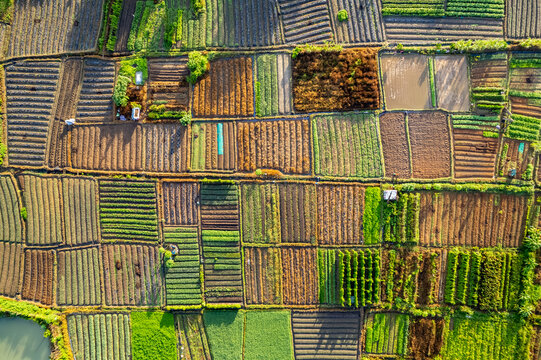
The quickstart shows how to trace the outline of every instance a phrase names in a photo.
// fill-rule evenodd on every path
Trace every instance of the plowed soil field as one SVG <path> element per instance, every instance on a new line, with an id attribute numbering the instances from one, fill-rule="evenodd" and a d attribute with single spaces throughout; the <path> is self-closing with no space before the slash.
<path id="1" fill-rule="evenodd" d="M 310 124 L 307 119 L 299 120 L 260 121 L 252 122 L 238 122 L 238 155 L 239 171 L 253 172 L 257 169 L 275 169 L 287 174 L 309 174 L 311 170 L 310 140 Z"/>
<path id="2" fill-rule="evenodd" d="M 14 297 L 19 292 L 19 288 L 21 277 L 20 275 L 23 264 L 23 248 L 21 244 L 4 243 L 0 241 L 0 294 L 10 297 Z"/>
<path id="3" fill-rule="evenodd" d="M 246 304 L 282 304 L 282 297 L 281 250 L 276 248 L 260 247 L 244 247 L 244 272 L 246 288 L 245 287 L 246 299 Z"/>
<path id="4" fill-rule="evenodd" d="M 447 115 L 442 112 L 418 112 L 418 113 L 408 113 L 408 122 L 411 146 L 413 175 L 413 178 L 429 179 L 432 178 L 443 178 L 451 176 L 451 144 Z"/>
<path id="5" fill-rule="evenodd" d="M 22 298 L 24 299 L 41 303 L 45 305 L 52 305 L 54 301 L 53 296 L 53 276 L 55 264 L 55 256 L 54 251 L 38 250 L 26 250 L 24 256 L 25 261 L 22 294 Z"/>
<path id="6" fill-rule="evenodd" d="M 498 145 L 498 138 L 483 137 L 483 132 L 479 130 L 473 130 L 453 128 L 454 168 L 454 174 L 455 178 L 493 178 Z"/>
<path id="7" fill-rule="evenodd" d="M 287 305 L 306 305 L 317 304 L 318 300 L 317 249 L 310 247 L 282 247 L 282 272 L 283 302 Z"/>
<path id="8" fill-rule="evenodd" d="M 162 185 L 163 207 L 163 212 L 166 225 L 197 225 L 198 221 L 198 208 L 197 203 L 199 195 L 199 187 L 197 183 L 187 183 L 165 182 Z"/>
<path id="9" fill-rule="evenodd" d="M 381 138 L 385 167 L 385 173 L 386 177 L 391 177 L 396 174 L 397 177 L 406 179 L 411 177 L 411 165 L 407 134 L 405 113 L 397 113 L 387 112 L 379 116 L 380 124 Z"/>

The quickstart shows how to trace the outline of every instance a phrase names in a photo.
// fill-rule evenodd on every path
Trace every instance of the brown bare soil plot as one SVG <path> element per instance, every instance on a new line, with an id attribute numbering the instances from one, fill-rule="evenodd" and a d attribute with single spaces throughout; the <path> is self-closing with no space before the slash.
<path id="1" fill-rule="evenodd" d="M 326 245 L 349 244 L 362 244 L 363 240 L 362 222 L 364 203 L 364 188 L 358 185 L 317 185 L 317 196 L 318 208 L 317 212 L 318 226 L 318 243 Z"/>
<path id="2" fill-rule="evenodd" d="M 531 147 L 529 142 L 505 138 L 504 139 L 503 147 L 507 146 L 507 153 L 505 159 L 500 159 L 498 166 L 503 175 L 506 176 L 511 169 L 516 169 L 516 178 L 521 179 L 529 164 L 533 165 L 534 155 L 534 149 Z M 503 149 L 502 154 L 503 156 Z"/>
<path id="3" fill-rule="evenodd" d="M 185 111 L 189 109 L 190 93 L 190 87 L 186 80 L 186 76 L 190 73 L 187 67 L 187 57 L 179 57 L 181 58 L 163 59 L 152 59 L 148 61 L 149 71 L 149 96 L 152 102 L 158 101 L 165 102 L 166 111 Z"/>
<path id="4" fill-rule="evenodd" d="M 375 109 L 379 107 L 379 88 L 377 54 L 379 49 L 373 48 L 365 48 L 361 49 L 349 49 L 338 52 L 302 52 L 293 60 L 293 84 L 294 106 L 297 111 L 306 112 L 363 109 Z"/>
<path id="5" fill-rule="evenodd" d="M 245 247 L 244 266 L 246 304 L 282 304 L 282 288 L 281 283 L 282 279 L 281 268 L 281 250 L 277 248 L 261 247 Z"/>
<path id="6" fill-rule="evenodd" d="M 500 53 L 494 54 L 483 54 L 471 58 L 471 69 L 470 73 L 472 88 L 483 87 L 503 87 L 506 82 L 508 72 L 507 55 Z"/>
<path id="7" fill-rule="evenodd" d="M 424 55 L 410 54 L 403 55 L 389 54 L 384 54 L 380 57 L 385 103 L 386 109 L 413 109 L 420 110 L 432 108 L 430 90 L 430 85 L 428 65 L 428 57 Z"/>
<path id="8" fill-rule="evenodd" d="M 415 318 L 411 323 L 409 328 L 410 338 L 409 353 L 417 360 L 425 360 L 432 359 L 440 353 L 443 343 L 443 337 L 445 322 L 443 319 L 421 318 Z"/>
<path id="9" fill-rule="evenodd" d="M 511 110 L 513 114 L 515 114 L 532 117 L 541 118 L 541 106 L 539 106 L 539 102 L 535 102 L 535 100 L 526 98 L 519 97 L 515 97 L 511 96 L 510 98 L 511 104 Z"/>
<path id="10" fill-rule="evenodd" d="M 449 129 L 447 115 L 442 112 L 420 112 L 416 113 L 408 113 L 408 123 L 410 138 L 412 158 L 413 178 L 443 178 L 451 176 L 451 149 Z"/>
<path id="11" fill-rule="evenodd" d="M 48 146 L 48 166 L 52 168 L 57 167 L 64 167 L 68 166 L 69 139 L 67 127 L 64 123 L 65 120 L 75 118 L 76 106 L 80 83 L 83 75 L 83 60 L 80 58 L 68 58 L 62 64 L 61 71 L 61 75 L 56 106 L 53 116 L 51 131 L 49 136 L 50 140 Z"/>
<path id="12" fill-rule="evenodd" d="M 455 178 L 493 178 L 498 145 L 498 138 L 483 137 L 483 131 L 479 130 L 474 130 L 453 128 L 454 168 L 454 174 Z"/>
<path id="13" fill-rule="evenodd" d="M 239 217 L 238 194 L 238 190 L 236 185 L 228 184 L 214 184 L 201 184 L 200 199 L 201 206 L 200 208 L 201 228 L 205 230 L 239 230 Z"/>
<path id="14" fill-rule="evenodd" d="M 55 256 L 54 251 L 38 250 L 26 250 L 24 254 L 25 261 L 22 294 L 22 299 L 38 302 L 47 305 L 53 305 L 53 275 L 55 263 Z"/>
<path id="15" fill-rule="evenodd" d="M 123 125 L 88 125 L 75 126 L 72 131 L 72 149 L 71 160 L 73 168 L 94 170 L 115 171 L 142 171 L 142 127 L 137 125 L 129 124 Z"/>
<path id="16" fill-rule="evenodd" d="M 389 112 L 381 114 L 379 119 L 380 123 L 381 140 L 382 144 L 384 159 L 386 176 L 391 178 L 395 173 L 397 177 L 406 179 L 411 177 L 410 155 L 409 150 L 405 117 L 405 113 L 399 112 L 397 113 Z"/>
<path id="17" fill-rule="evenodd" d="M 127 43 L 129 36 L 132 23 L 134 19 L 135 14 L 134 14 L 136 6 L 137 0 L 127 0 L 122 2 L 122 9 L 120 17 L 118 24 L 117 35 L 117 39 L 115 45 L 115 51 L 127 51 Z"/>
<path id="18" fill-rule="evenodd" d="M 191 130 L 192 132 L 192 148 L 190 169 L 194 170 L 225 171 L 230 171 L 236 169 L 237 155 L 237 139 L 235 123 L 231 122 L 218 123 L 214 122 L 198 122 L 192 124 Z"/>
<path id="19" fill-rule="evenodd" d="M 280 198 L 280 209 L 281 239 L 282 243 L 310 243 L 315 244 L 317 231 L 315 222 L 316 218 L 316 190 L 314 184 L 304 184 L 282 183 L 278 185 Z"/>
<path id="20" fill-rule="evenodd" d="M 2 274 L 0 277 L 0 294 L 10 297 L 15 297 L 19 290 L 20 280 L 20 272 L 23 265 L 23 248 L 21 244 L 6 243 L 0 242 L 0 273 Z"/>
<path id="21" fill-rule="evenodd" d="M 162 279 L 160 255 L 155 247 L 139 245 L 103 245 L 101 249 L 103 258 L 105 297 L 107 305 L 135 305 L 139 306 L 152 305 L 160 305 L 162 294 Z"/>
<path id="22" fill-rule="evenodd" d="M 500 194 L 446 192 L 436 193 L 422 192 L 419 226 L 420 230 L 420 244 L 427 246 L 468 246 L 491 247 L 500 245 L 504 247 L 516 247 L 520 246 L 525 225 L 528 197 Z"/>
<path id="23" fill-rule="evenodd" d="M 449 111 L 464 112 L 468 111 L 470 108 L 468 69 L 468 62 L 466 56 L 461 55 L 459 56 L 437 56 L 434 58 L 435 84 L 437 92 L 437 99 L 438 107 Z"/>
<path id="24" fill-rule="evenodd" d="M 209 72 L 200 81 L 195 84 L 194 91 L 193 111 L 195 116 L 199 117 L 218 116 L 253 116 L 254 112 L 253 97 L 253 87 L 252 60 L 249 56 L 230 59 L 222 59 L 211 62 Z"/>
<path id="25" fill-rule="evenodd" d="M 162 185 L 163 207 L 163 212 L 166 225 L 197 225 L 198 221 L 198 213 L 196 201 L 198 201 L 199 193 L 199 188 L 198 184 L 194 182 L 188 183 L 164 182 Z"/>
<path id="26" fill-rule="evenodd" d="M 283 173 L 302 174 L 309 174 L 311 170 L 310 142 L 311 140 L 310 123 L 308 119 L 296 120 L 257 121 L 245 122 L 238 122 L 238 157 L 239 171 L 251 172 L 261 168 L 278 170 Z"/>
<path id="27" fill-rule="evenodd" d="M 318 300 L 317 249 L 312 247 L 282 247 L 282 275 L 283 297 L 283 303 L 287 305 L 306 305 L 317 304 Z"/>
<path id="28" fill-rule="evenodd" d="M 142 135 L 144 147 L 143 170 L 154 172 L 180 173 L 188 171 L 188 166 L 190 154 L 190 150 L 189 131 L 187 127 L 180 124 L 142 124 Z"/>

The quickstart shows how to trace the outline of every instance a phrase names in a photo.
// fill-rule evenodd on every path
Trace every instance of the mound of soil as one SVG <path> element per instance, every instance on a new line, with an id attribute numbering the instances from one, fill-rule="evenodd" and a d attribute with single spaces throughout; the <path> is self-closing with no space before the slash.
<path id="1" fill-rule="evenodd" d="M 415 318 L 410 325 L 410 354 L 413 359 L 419 360 L 432 359 L 440 353 L 443 341 L 444 319 Z"/>

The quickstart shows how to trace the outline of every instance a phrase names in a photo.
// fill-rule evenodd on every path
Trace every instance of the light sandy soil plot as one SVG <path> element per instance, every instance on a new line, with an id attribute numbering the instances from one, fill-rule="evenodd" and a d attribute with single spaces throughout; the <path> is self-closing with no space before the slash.
<path id="1" fill-rule="evenodd" d="M 408 114 L 408 123 L 410 138 L 412 158 L 413 178 L 429 179 L 434 178 L 443 178 L 451 176 L 451 144 L 448 122 L 446 113 L 440 112 L 416 112 Z"/>
<path id="2" fill-rule="evenodd" d="M 468 71 L 468 64 L 466 56 L 436 56 L 434 60 L 436 89 L 437 93 L 438 107 L 449 111 L 460 112 L 465 112 L 469 110 L 470 106 Z"/>
<path id="3" fill-rule="evenodd" d="M 480 130 L 474 130 L 453 128 L 454 164 L 454 174 L 455 178 L 493 178 L 498 144 L 498 139 L 483 137 L 483 132 Z"/>
<path id="4" fill-rule="evenodd" d="M 408 54 L 404 55 L 388 54 L 383 54 L 380 59 L 385 103 L 386 109 L 409 109 L 416 110 L 431 109 L 430 82 L 429 78 L 428 57 L 424 55 Z"/>

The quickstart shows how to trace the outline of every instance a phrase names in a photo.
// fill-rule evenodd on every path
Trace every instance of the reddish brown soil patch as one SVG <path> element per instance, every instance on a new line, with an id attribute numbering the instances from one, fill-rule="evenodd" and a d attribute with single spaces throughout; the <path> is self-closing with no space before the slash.
<path id="1" fill-rule="evenodd" d="M 350 49 L 339 52 L 310 52 L 300 53 L 293 61 L 293 88 L 295 109 L 303 112 L 360 109 L 375 109 L 379 107 L 379 90 L 377 57 L 378 49 L 372 48 Z"/>
<path id="2" fill-rule="evenodd" d="M 395 175 L 399 178 L 411 178 L 410 157 L 406 129 L 405 113 L 391 113 L 387 112 L 380 116 L 380 124 L 381 138 L 383 150 L 385 167 L 385 173 L 387 177 L 391 177 Z"/>
<path id="3" fill-rule="evenodd" d="M 443 332 L 445 323 L 443 319 L 415 318 L 410 325 L 410 345 L 409 349 L 411 357 L 417 360 L 421 360 L 432 359 L 440 353 L 443 342 Z"/>
<path id="4" fill-rule="evenodd" d="M 0 245 L 0 269 L 1 273 L 0 282 L 0 294 L 11 297 L 15 297 L 15 296 L 19 290 L 20 280 L 20 270 L 22 265 L 23 255 L 23 248 L 21 244 L 6 243 L 2 242 Z"/>
<path id="5" fill-rule="evenodd" d="M 310 247 L 282 247 L 282 274 L 283 300 L 284 304 L 291 305 L 302 305 L 317 304 L 318 300 L 317 291 L 317 252 L 316 248 Z"/>
<path id="6" fill-rule="evenodd" d="M 497 152 L 498 142 L 498 138 L 488 138 L 483 136 L 483 132 L 479 130 L 473 130 L 453 128 L 454 152 L 454 176 L 457 178 L 493 178 Z"/>
<path id="7" fill-rule="evenodd" d="M 451 177 L 451 156 L 450 137 L 447 116 L 444 112 L 418 112 L 418 113 L 408 113 L 408 122 L 410 137 L 412 157 L 413 177 L 416 178 L 427 179 Z"/>
<path id="8" fill-rule="evenodd" d="M 511 103 L 511 110 L 513 114 L 541 118 L 541 106 L 536 105 L 532 103 L 532 100 L 526 98 L 516 97 L 510 97 Z"/>
<path id="9" fill-rule="evenodd" d="M 199 195 L 199 188 L 197 183 L 186 183 L 164 182 L 162 185 L 164 218 L 167 225 L 197 225 L 198 221 L 198 215 L 196 202 Z"/>
<path id="10" fill-rule="evenodd" d="M 281 249 L 260 247 L 245 247 L 245 264 L 246 304 L 281 304 Z"/>
<path id="11" fill-rule="evenodd" d="M 472 60 L 471 65 L 471 78 L 472 88 L 481 87 L 503 87 L 506 81 L 508 65 L 506 59 L 493 59 L 489 60 L 477 60 L 479 61 Z"/>
<path id="12" fill-rule="evenodd" d="M 364 204 L 364 188 L 358 185 L 318 185 L 317 190 L 318 212 L 317 211 L 318 225 L 318 239 L 320 244 L 334 245 L 343 244 L 361 244 L 363 231 L 362 228 L 362 220 Z"/>
<path id="13" fill-rule="evenodd" d="M 504 247 L 519 247 L 522 239 L 525 222 L 528 197 L 499 194 L 475 193 L 462 193 L 450 192 L 434 193 L 422 192 L 421 197 L 421 204 L 419 224 L 420 234 L 420 244 L 426 246 L 467 246 L 492 247 L 500 245 Z"/>
<path id="14" fill-rule="evenodd" d="M 316 187 L 312 184 L 305 184 L 279 183 L 281 239 L 282 243 L 310 243 L 315 244 L 316 240 L 316 218 L 315 214 L 316 210 Z"/>
<path id="15" fill-rule="evenodd" d="M 23 282 L 22 297 L 23 299 L 37 302 L 47 305 L 53 305 L 53 277 L 55 256 L 54 255 L 54 251 L 36 250 L 27 250 L 25 253 L 25 261 Z"/>
<path id="16" fill-rule="evenodd" d="M 310 124 L 307 119 L 299 120 L 262 121 L 252 122 L 238 122 L 238 156 L 239 170 L 251 172 L 261 168 L 278 170 L 284 173 L 305 174 L 309 174 L 311 170 L 310 145 Z"/>
<path id="17" fill-rule="evenodd" d="M 253 86 L 252 59 L 248 57 L 242 57 L 231 59 L 222 59 L 211 62 L 209 72 L 194 86 L 194 95 L 193 108 L 195 116 L 205 117 L 214 116 L 253 116 L 254 112 L 253 101 Z"/>

